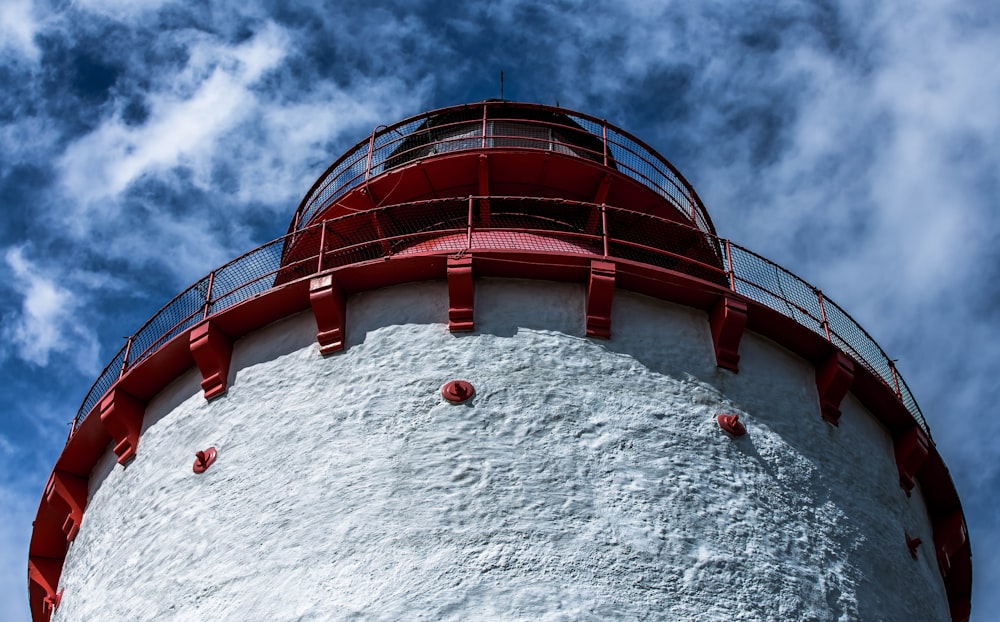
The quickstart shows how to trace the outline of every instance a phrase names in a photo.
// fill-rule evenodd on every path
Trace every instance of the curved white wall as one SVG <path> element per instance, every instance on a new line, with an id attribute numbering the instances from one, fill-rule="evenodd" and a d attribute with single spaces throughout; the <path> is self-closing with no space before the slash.
<path id="1" fill-rule="evenodd" d="M 475 334 L 453 335 L 446 330 L 447 293 L 443 284 L 429 283 L 360 294 L 349 301 L 348 350 L 328 358 L 319 357 L 309 312 L 270 326 L 236 343 L 229 394 L 205 403 L 192 370 L 150 403 L 136 460 L 123 469 L 109 452 L 91 477 L 91 497 L 81 529 L 65 561 L 56 621 L 418 619 L 493 619 L 876 620 L 948 619 L 947 601 L 932 551 L 930 529 L 918 488 L 908 499 L 898 486 L 890 438 L 850 395 L 838 429 L 820 419 L 812 366 L 754 334 L 744 336 L 740 374 L 716 369 L 706 317 L 700 312 L 617 291 L 610 342 L 583 338 L 583 287 L 548 283 L 477 280 Z M 468 379 L 478 391 L 471 403 L 456 406 L 442 401 L 439 388 L 455 377 Z M 750 430 L 742 439 L 728 439 L 714 423 L 719 412 L 739 412 Z M 210 445 L 219 448 L 219 459 L 203 476 L 192 473 L 193 453 Z M 924 540 L 918 562 L 908 556 L 903 530 Z"/>

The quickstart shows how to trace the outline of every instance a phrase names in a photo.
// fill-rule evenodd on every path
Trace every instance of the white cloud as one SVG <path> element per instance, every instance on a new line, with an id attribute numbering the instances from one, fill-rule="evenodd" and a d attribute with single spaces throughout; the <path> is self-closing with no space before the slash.
<path id="1" fill-rule="evenodd" d="M 34 41 L 35 36 L 39 29 L 39 25 L 34 13 L 33 0 L 4 0 L 0 5 L 0 50 L 8 48 L 22 55 L 32 61 L 37 61 L 39 57 L 39 50 Z"/>
<path id="2" fill-rule="evenodd" d="M 219 137 L 248 118 L 256 107 L 257 96 L 251 89 L 261 76 L 281 62 L 287 52 L 287 36 L 279 26 L 269 23 L 246 42 L 234 47 L 196 37 L 191 45 L 189 61 L 183 70 L 163 81 L 159 89 L 149 94 L 150 115 L 146 122 L 138 126 L 129 126 L 119 115 L 107 120 L 90 133 L 70 145 L 60 160 L 61 181 L 66 194 L 91 209 L 108 209 L 105 201 L 122 193 L 135 181 L 147 175 L 157 175 L 177 166 L 188 166 L 200 171 L 210 170 L 209 162 L 214 154 Z M 84 210 L 82 217 L 90 217 L 89 210 Z"/>
<path id="3" fill-rule="evenodd" d="M 7 317 L 3 331 L 5 338 L 15 346 L 17 355 L 25 361 L 40 366 L 48 365 L 50 357 L 54 354 L 64 355 L 72 359 L 78 369 L 86 373 L 94 373 L 99 370 L 98 357 L 98 344 L 96 336 L 78 314 L 82 305 L 81 298 L 68 288 L 65 279 L 61 283 L 59 276 L 48 272 L 25 256 L 24 247 L 14 247 L 5 252 L 4 259 L 12 277 L 9 284 L 21 298 L 20 308 L 11 319 Z"/>
<path id="4" fill-rule="evenodd" d="M 73 4 L 76 8 L 84 10 L 109 18 L 123 21 L 134 20 L 154 11 L 158 10 L 162 7 L 173 3 L 173 0 L 74 0 Z"/>

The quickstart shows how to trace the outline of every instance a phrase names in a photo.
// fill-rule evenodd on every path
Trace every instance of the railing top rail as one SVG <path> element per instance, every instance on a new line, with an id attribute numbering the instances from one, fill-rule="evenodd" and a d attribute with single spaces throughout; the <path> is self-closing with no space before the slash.
<path id="1" fill-rule="evenodd" d="M 380 125 L 337 159 L 319 176 L 300 202 L 289 226 L 288 233 L 292 233 L 312 224 L 312 218 L 374 173 L 381 173 L 410 162 L 386 145 L 402 147 L 406 140 L 426 133 L 428 140 L 422 147 L 451 143 L 449 150 L 458 150 L 460 140 L 453 137 L 432 137 L 442 126 L 472 123 L 482 109 L 487 121 L 512 121 L 549 127 L 593 139 L 611 159 L 637 160 L 641 168 L 648 167 L 663 179 L 663 185 L 676 188 L 686 205 L 678 205 L 696 227 L 709 234 L 716 235 L 714 225 L 697 192 L 674 165 L 639 138 L 597 117 L 559 107 L 502 100 L 489 100 L 481 102 L 457 105 L 422 113 L 389 125 Z M 625 165 L 624 173 L 674 202 L 680 200 L 641 170 Z M 530 141 L 528 137 L 506 136 L 487 127 L 485 136 L 482 129 L 466 138 L 516 138 Z M 551 143 L 569 148 L 581 148 L 579 143 L 552 137 Z M 474 149 L 493 148 L 484 140 L 463 148 Z M 536 113 L 538 118 L 519 116 Z M 431 126 L 432 119 L 444 124 Z M 571 125 L 554 119 L 566 119 Z M 479 121 L 477 128 L 488 125 Z"/>
<path id="2" fill-rule="evenodd" d="M 824 296 L 825 310 L 815 310 L 817 289 L 785 269 L 754 252 L 683 223 L 642 212 L 573 200 L 499 196 L 481 197 L 475 196 L 424 200 L 385 206 L 369 211 L 352 213 L 311 225 L 267 243 L 219 267 L 178 294 L 140 327 L 105 367 L 85 397 L 72 425 L 71 436 L 77 425 L 130 366 L 142 361 L 174 337 L 207 317 L 274 288 L 276 276 L 290 268 L 301 268 L 296 279 L 315 275 L 323 263 L 314 260 L 345 249 L 376 248 L 381 255 L 394 253 L 392 245 L 378 244 L 387 240 L 423 239 L 454 230 L 451 220 L 438 222 L 439 210 L 463 207 L 472 200 L 489 197 L 492 205 L 529 201 L 547 209 L 566 208 L 600 210 L 608 225 L 601 230 L 567 231 L 567 222 L 541 218 L 516 223 L 517 230 L 530 230 L 542 236 L 565 236 L 602 242 L 609 258 L 630 259 L 617 253 L 632 249 L 688 262 L 670 269 L 704 273 L 706 267 L 720 274 L 728 274 L 737 293 L 765 305 L 819 334 L 828 327 L 835 345 L 881 379 L 895 393 L 922 428 L 931 433 L 915 399 L 888 356 L 870 335 L 840 307 Z M 725 248 L 724 263 L 710 266 L 693 257 L 685 258 L 669 248 L 671 238 L 677 234 L 703 236 L 708 247 Z M 396 230 L 386 233 L 371 225 L 373 212 L 403 209 L 429 217 L 417 221 L 396 220 Z M 310 250 L 311 255 L 290 257 L 285 243 L 291 234 L 299 240 L 314 234 L 318 241 L 320 229 L 327 231 L 325 248 Z M 350 231 L 350 239 L 336 244 L 334 230 Z M 469 220 L 469 231 L 503 228 L 502 224 L 487 228 Z M 532 216 L 519 210 L 513 216 Z M 207 285 L 211 279 L 216 285 L 214 289 Z"/>

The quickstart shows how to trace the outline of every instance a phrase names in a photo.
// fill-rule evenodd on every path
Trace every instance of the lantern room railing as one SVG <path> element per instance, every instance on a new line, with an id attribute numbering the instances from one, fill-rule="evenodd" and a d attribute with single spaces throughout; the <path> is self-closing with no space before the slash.
<path id="1" fill-rule="evenodd" d="M 332 269 L 398 256 L 447 255 L 481 249 L 550 252 L 638 262 L 687 274 L 730 290 L 766 306 L 824 337 L 883 381 L 929 435 L 928 427 L 910 390 L 887 355 L 858 323 L 816 288 L 771 261 L 736 244 L 696 228 L 653 215 L 590 203 L 552 199 L 474 196 L 404 203 L 356 213 L 310 225 L 267 243 L 223 265 L 184 290 L 149 319 L 114 356 L 88 392 L 72 424 L 71 434 L 119 378 L 175 337 L 212 315 L 284 284 Z M 491 216 L 488 225 L 478 218 L 480 201 L 488 198 Z"/>
<path id="2" fill-rule="evenodd" d="M 388 126 L 380 126 L 333 163 L 317 180 L 299 205 L 289 229 L 290 233 L 312 224 L 313 219 L 351 190 L 371 178 L 424 157 L 466 150 L 501 149 L 536 149 L 573 155 L 609 166 L 651 189 L 664 198 L 699 230 L 715 235 L 715 230 L 707 211 L 694 189 L 673 165 L 639 139 L 601 119 L 564 109 L 540 105 L 501 101 L 487 101 L 428 112 Z"/>

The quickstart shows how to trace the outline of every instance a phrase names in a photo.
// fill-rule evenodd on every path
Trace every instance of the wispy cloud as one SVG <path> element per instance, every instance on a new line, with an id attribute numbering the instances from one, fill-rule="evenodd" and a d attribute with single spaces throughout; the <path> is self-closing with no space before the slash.
<path id="1" fill-rule="evenodd" d="M 254 112 L 256 96 L 251 89 L 264 73 L 278 65 L 286 53 L 287 39 L 282 29 L 269 23 L 246 42 L 233 48 L 196 34 L 188 47 L 189 59 L 183 69 L 163 81 L 163 89 L 148 93 L 149 118 L 141 125 L 131 125 L 118 114 L 69 146 L 61 159 L 62 182 L 67 195 L 88 206 L 117 197 L 134 181 L 144 176 L 160 174 L 178 166 L 185 166 L 196 172 L 196 180 L 206 185 L 219 138 Z"/>
<path id="2" fill-rule="evenodd" d="M 78 314 L 81 302 L 59 277 L 57 273 L 49 272 L 26 257 L 24 246 L 6 250 L 4 260 L 12 278 L 9 284 L 21 298 L 20 308 L 4 319 L 3 333 L 6 340 L 13 344 L 16 353 L 21 359 L 38 366 L 48 365 L 50 357 L 54 354 L 64 355 L 73 360 L 77 368 L 88 373 L 99 371 L 98 353 L 99 349 L 95 333 L 82 322 Z"/>
<path id="3" fill-rule="evenodd" d="M 15 53 L 31 61 L 37 61 L 39 57 L 39 51 L 35 43 L 34 38 L 39 28 L 34 12 L 32 0 L 5 0 L 0 6 L 0 51 L 7 51 Z"/>

